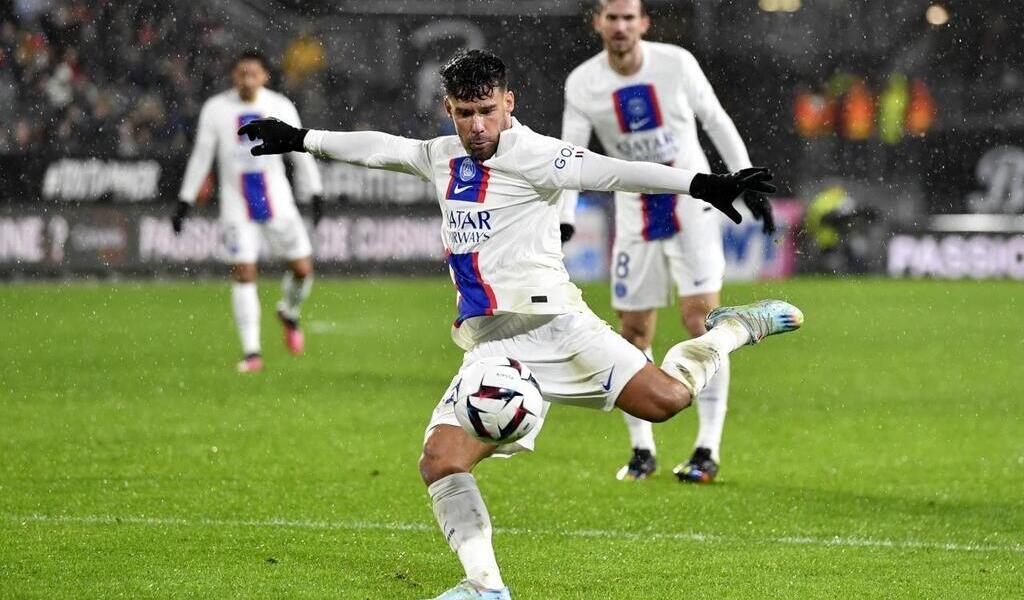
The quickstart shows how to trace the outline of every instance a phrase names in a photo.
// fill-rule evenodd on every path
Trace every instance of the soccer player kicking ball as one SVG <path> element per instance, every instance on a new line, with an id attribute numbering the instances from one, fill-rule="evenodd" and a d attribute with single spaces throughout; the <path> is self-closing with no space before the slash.
<path id="1" fill-rule="evenodd" d="M 505 64 L 489 51 L 471 50 L 458 53 L 440 70 L 445 92 L 444 104 L 458 134 L 421 141 L 375 132 L 335 132 L 302 130 L 270 118 L 245 124 L 238 132 L 264 142 L 251 150 L 255 156 L 302 150 L 348 163 L 415 174 L 433 185 L 442 211 L 442 236 L 457 295 L 458 314 L 452 329 L 453 340 L 465 350 L 462 369 L 485 357 L 513 357 L 525 363 L 538 380 L 546 404 L 556 402 L 607 410 L 615 407 L 648 421 L 664 421 L 684 409 L 712 378 L 730 352 L 770 335 L 798 329 L 804 317 L 796 307 L 774 299 L 740 307 L 719 308 L 708 316 L 708 333 L 672 347 L 660 368 L 590 311 L 563 266 L 557 207 L 562 189 L 688 194 L 705 200 L 738 222 L 740 218 L 731 203 L 743 190 L 772 193 L 769 171 L 757 167 L 726 175 L 702 174 L 652 163 L 632 162 L 606 157 L 530 130 L 512 117 L 516 97 L 508 88 Z M 437 405 L 427 427 L 420 467 L 441 531 L 465 568 L 466 578 L 437 599 L 510 599 L 492 549 L 490 517 L 471 471 L 482 458 L 532 449 L 543 420 L 522 439 L 503 445 L 483 444 L 460 427 L 453 408 L 458 373 Z"/>
<path id="2" fill-rule="evenodd" d="M 730 169 L 739 170 L 752 166 L 745 145 L 693 55 L 678 46 L 642 41 L 650 23 L 642 0 L 596 0 L 592 25 L 603 40 L 604 50 L 574 69 L 566 80 L 562 140 L 574 145 L 587 146 L 593 128 L 609 155 L 626 160 L 655 162 L 697 171 L 709 171 L 709 164 L 697 139 L 697 118 Z M 707 313 L 720 305 L 720 293 L 725 267 L 719 213 L 689 195 L 647 194 L 620 191 L 615 194 L 616 225 L 611 268 L 612 307 L 618 311 L 621 335 L 651 357 L 658 308 L 669 304 L 674 283 L 683 324 L 693 338 L 704 334 Z M 725 356 L 720 369 L 697 400 L 699 429 L 692 456 L 673 470 L 681 481 L 710 483 L 718 473 L 719 451 L 727 408 L 730 374 L 729 361 Z M 645 479 L 656 471 L 655 444 L 651 423 L 624 412 L 634 454 L 616 476 L 621 480 Z M 763 220 L 765 234 L 774 232 L 771 205 L 757 190 L 746 190 L 742 197 L 754 216 Z M 563 195 L 562 216 L 563 238 L 571 237 L 578 192 L 568 191 Z"/>
<path id="3" fill-rule="evenodd" d="M 277 314 L 284 331 L 286 346 L 292 354 L 303 354 L 304 337 L 299 325 L 300 307 L 310 293 L 313 280 L 312 248 L 304 224 L 295 204 L 282 159 L 277 156 L 253 156 L 248 150 L 255 144 L 237 133 L 238 127 L 271 114 L 297 126 L 301 123 L 296 110 L 289 98 L 263 87 L 269 80 L 268 62 L 260 52 L 251 50 L 238 55 L 232 70 L 233 89 L 215 95 L 206 102 L 200 112 L 195 147 L 187 166 L 179 196 L 180 201 L 172 221 L 174 232 L 179 233 L 216 156 L 218 162 L 220 217 L 226 260 L 233 265 L 232 305 L 244 356 L 237 366 L 239 372 L 259 372 L 263 367 L 260 338 L 260 308 L 256 285 L 258 252 L 261 232 L 275 255 L 285 258 L 288 267 L 282 283 L 282 298 L 277 307 Z M 312 199 L 314 225 L 321 213 L 322 181 L 315 161 L 308 153 L 294 153 L 292 157 L 296 175 Z"/>

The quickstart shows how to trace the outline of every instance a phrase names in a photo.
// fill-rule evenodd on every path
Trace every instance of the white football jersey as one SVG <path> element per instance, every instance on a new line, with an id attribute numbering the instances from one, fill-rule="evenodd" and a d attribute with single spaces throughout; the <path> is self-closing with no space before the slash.
<path id="1" fill-rule="evenodd" d="M 699 120 L 731 171 L 751 166 L 747 151 L 732 121 L 721 106 L 709 82 L 692 54 L 675 45 L 641 41 L 643 60 L 640 70 L 631 76 L 618 75 L 609 65 L 607 52 L 603 51 L 575 68 L 566 79 L 562 139 L 573 145 L 587 146 L 593 128 L 607 155 L 625 160 L 655 162 L 700 172 L 710 172 L 709 164 L 698 140 L 695 119 Z M 670 237 L 686 225 L 683 216 L 695 213 L 693 203 L 705 204 L 688 196 L 631 194 L 616 193 L 616 237 L 621 240 L 655 240 Z M 571 211 L 575 209 L 576 193 L 566 192 L 563 222 L 572 222 Z M 692 203 L 687 211 L 682 203 Z"/>
<path id="2" fill-rule="evenodd" d="M 457 291 L 457 327 L 472 317 L 505 313 L 558 314 L 586 309 L 580 290 L 572 283 L 564 266 L 558 226 L 558 202 L 563 188 L 580 189 L 580 172 L 584 150 L 537 133 L 513 120 L 513 126 L 501 133 L 495 156 L 482 162 L 470 157 L 457 136 L 446 136 L 423 141 L 366 132 L 368 155 L 361 156 L 358 164 L 409 173 L 420 177 L 433 184 L 442 213 L 441 232 L 447 264 Z M 323 136 L 330 132 L 310 131 L 305 140 L 306 149 L 319 153 Z M 465 346 L 458 334 L 455 340 Z"/>
<path id="3" fill-rule="evenodd" d="M 186 169 L 179 198 L 193 204 L 216 156 L 218 167 L 220 215 L 223 220 L 265 222 L 275 217 L 292 217 L 298 214 L 291 188 L 286 176 L 281 155 L 251 156 L 250 149 L 259 143 L 237 134 L 238 128 L 249 121 L 263 117 L 274 116 L 296 127 L 300 127 L 300 119 L 292 102 L 283 95 L 265 88 L 259 90 L 252 102 L 244 102 L 234 88 L 213 96 L 203 105 L 199 118 L 195 146 Z M 305 153 L 291 153 L 297 181 L 304 189 L 305 195 L 321 194 L 323 190 L 320 173 L 313 157 Z"/>

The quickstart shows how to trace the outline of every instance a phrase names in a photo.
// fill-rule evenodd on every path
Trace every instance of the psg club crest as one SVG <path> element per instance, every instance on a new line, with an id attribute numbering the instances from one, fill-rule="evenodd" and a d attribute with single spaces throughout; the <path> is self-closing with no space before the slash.
<path id="1" fill-rule="evenodd" d="M 478 203 L 482 203 L 486 196 L 489 177 L 489 169 L 469 156 L 450 159 L 449 168 L 450 175 L 445 197 L 446 199 Z"/>
<path id="2" fill-rule="evenodd" d="M 468 157 L 462 160 L 459 172 L 459 176 L 462 181 L 472 181 L 476 174 L 477 169 L 472 159 Z"/>
<path id="3" fill-rule="evenodd" d="M 653 85 L 647 84 L 640 84 L 619 89 L 613 93 L 613 101 L 621 133 L 631 133 L 655 129 L 661 126 L 663 122 L 655 89 Z"/>

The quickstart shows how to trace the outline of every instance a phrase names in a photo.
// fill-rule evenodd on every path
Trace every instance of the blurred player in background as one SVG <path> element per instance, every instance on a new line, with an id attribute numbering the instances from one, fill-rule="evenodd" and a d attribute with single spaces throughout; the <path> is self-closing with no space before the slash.
<path id="1" fill-rule="evenodd" d="M 300 130 L 274 118 L 248 123 L 237 132 L 264 142 L 251 150 L 256 155 L 306 151 L 344 162 L 416 175 L 431 184 L 439 201 L 445 254 L 457 292 L 458 316 L 452 328 L 452 339 L 464 350 L 463 369 L 483 357 L 519 358 L 537 377 L 545 402 L 537 426 L 523 438 L 500 446 L 473 439 L 457 422 L 454 405 L 461 368 L 436 406 L 425 433 L 420 468 L 440 528 L 465 569 L 466 578 L 437 600 L 508 600 L 510 596 L 495 559 L 489 514 L 471 470 L 484 458 L 532 450 L 550 401 L 611 411 L 614 406 L 643 419 L 664 421 L 688 406 L 718 369 L 724 356 L 738 348 L 799 327 L 804 317 L 797 308 L 778 300 L 716 310 L 708 318 L 709 333 L 673 346 L 660 369 L 592 313 L 565 269 L 559 236 L 558 205 L 563 189 L 627 190 L 646 193 L 690 193 L 741 221 L 732 201 L 746 189 L 761 194 L 774 192 L 767 169 L 752 168 L 728 175 L 708 175 L 651 163 L 616 160 L 532 131 L 511 117 L 516 98 L 508 88 L 506 66 L 497 56 L 483 50 L 460 51 L 440 70 L 446 94 L 444 104 L 458 134 L 419 141 L 372 131 L 340 132 Z"/>
<path id="2" fill-rule="evenodd" d="M 680 47 L 641 40 L 651 24 L 642 0 L 597 0 L 592 25 L 603 40 L 604 51 L 578 66 L 566 80 L 562 140 L 586 148 L 593 128 L 608 155 L 625 160 L 654 162 L 706 173 L 710 167 L 697 138 L 696 116 L 730 170 L 737 171 L 752 166 L 745 145 L 693 55 Z M 707 313 L 718 306 L 725 267 L 719 213 L 707 204 L 687 195 L 615 193 L 616 226 L 611 272 L 612 304 L 620 318 L 622 336 L 644 352 L 653 362 L 652 346 L 658 308 L 670 305 L 673 282 L 678 294 L 682 322 L 693 338 L 704 334 Z M 709 482 L 717 475 L 720 443 L 726 413 L 730 372 L 728 359 L 697 400 L 700 429 L 691 458 L 673 470 L 681 481 Z M 645 479 L 657 469 L 652 424 L 624 413 L 633 450 L 631 459 L 617 474 L 618 479 Z M 765 234 L 775 231 L 770 204 L 764 196 L 746 192 L 742 197 L 754 217 L 763 221 Z M 564 242 L 572 236 L 578 192 L 568 190 L 562 200 L 561 231 Z"/>
<path id="3" fill-rule="evenodd" d="M 252 156 L 249 151 L 254 144 L 237 133 L 238 128 L 250 121 L 274 114 L 294 126 L 301 126 L 295 106 L 288 98 L 264 87 L 269 79 L 269 63 L 260 51 L 250 50 L 238 55 L 232 70 L 233 89 L 215 95 L 204 104 L 200 113 L 194 151 L 188 163 L 179 195 L 180 202 L 172 221 L 175 232 L 179 233 L 215 158 L 218 163 L 220 216 L 226 260 L 232 264 L 232 305 L 244 357 L 238 364 L 239 372 L 257 372 L 263 368 L 260 337 L 260 306 L 256 287 L 258 253 L 262 234 L 274 254 L 286 260 L 288 268 L 282 281 L 282 297 L 277 306 L 277 315 L 283 327 L 286 345 L 291 354 L 300 355 L 304 350 L 304 337 L 299 325 L 300 307 L 310 293 L 313 280 L 312 248 L 305 226 L 296 206 L 281 156 Z M 322 210 L 322 182 L 315 160 L 307 153 L 292 153 L 297 180 L 312 199 L 314 224 L 319 221 Z"/>

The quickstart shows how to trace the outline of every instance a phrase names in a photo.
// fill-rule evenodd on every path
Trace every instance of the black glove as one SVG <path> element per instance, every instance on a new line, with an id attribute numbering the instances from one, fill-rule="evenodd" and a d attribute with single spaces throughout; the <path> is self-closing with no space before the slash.
<path id="1" fill-rule="evenodd" d="M 253 120 L 247 123 L 238 129 L 237 134 L 240 136 L 247 135 L 250 140 L 261 139 L 262 143 L 251 148 L 251 154 L 257 156 L 271 154 L 281 154 L 294 151 L 304 152 L 303 139 L 309 130 L 296 128 L 276 118 L 270 117 Z"/>
<path id="2" fill-rule="evenodd" d="M 761 194 L 771 194 L 776 191 L 776 187 L 768 182 L 773 178 L 770 170 L 764 167 L 752 167 L 728 174 L 707 174 L 699 173 L 693 177 L 690 187 L 690 195 L 707 202 L 725 214 L 735 223 L 740 223 L 742 219 L 741 215 L 733 206 L 733 201 L 742 193 L 749 191 Z"/>
<path id="3" fill-rule="evenodd" d="M 756 220 L 762 221 L 763 225 L 763 234 L 772 235 L 776 230 L 771 204 L 767 197 L 763 194 L 755 191 L 748 190 L 743 193 L 743 201 Z"/>
<path id="4" fill-rule="evenodd" d="M 322 195 L 316 194 L 311 197 L 311 204 L 313 225 L 315 226 L 319 224 L 323 216 L 323 207 L 324 203 Z"/>
<path id="5" fill-rule="evenodd" d="M 567 223 L 560 223 L 560 231 L 561 241 L 563 244 L 569 241 L 573 236 L 575 232 L 575 228 L 574 225 Z"/>
<path id="6" fill-rule="evenodd" d="M 191 208 L 191 204 L 180 200 L 177 205 L 174 213 L 171 218 L 172 227 L 175 234 L 180 234 L 183 228 L 184 221 L 187 217 Z"/>

